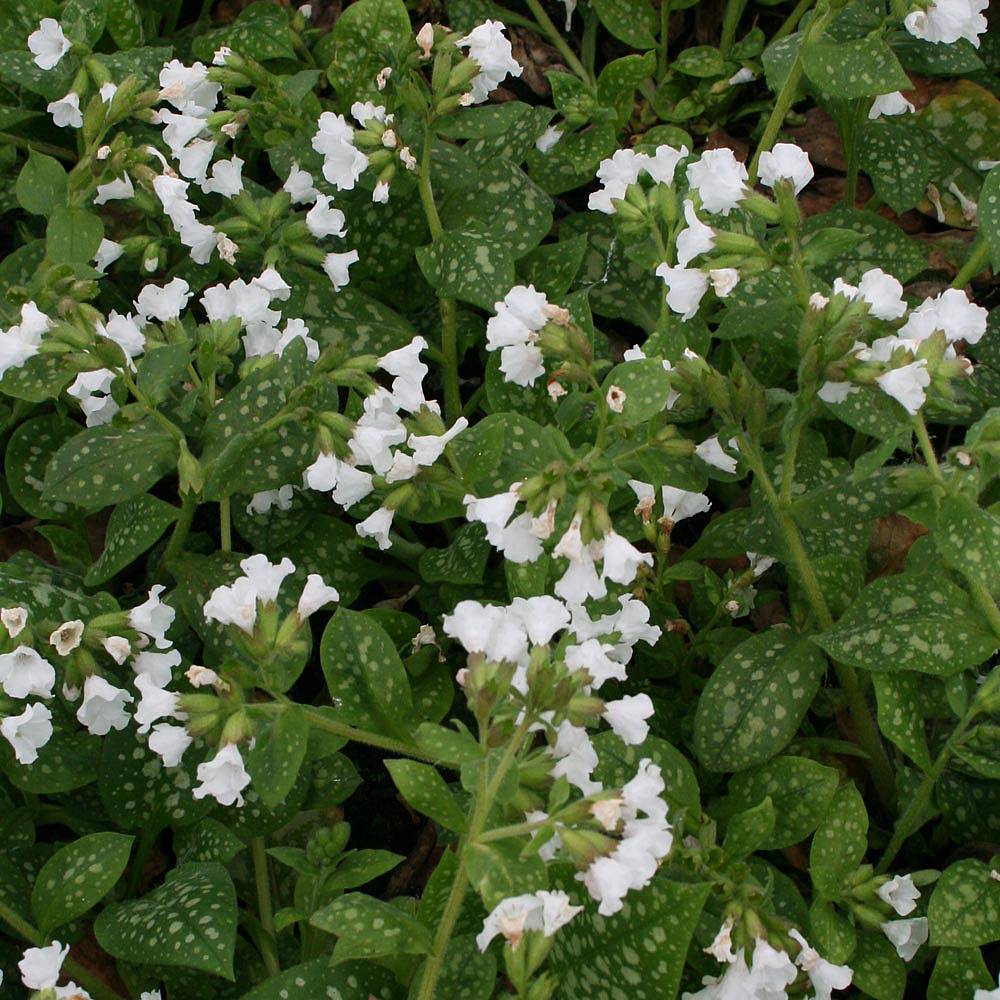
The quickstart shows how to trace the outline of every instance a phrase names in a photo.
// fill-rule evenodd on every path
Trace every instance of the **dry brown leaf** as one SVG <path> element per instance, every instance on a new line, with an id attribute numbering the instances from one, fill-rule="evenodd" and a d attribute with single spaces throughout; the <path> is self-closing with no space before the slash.
<path id="1" fill-rule="evenodd" d="M 893 512 L 877 519 L 873 527 L 869 543 L 869 552 L 873 560 L 879 567 L 875 577 L 899 573 L 904 569 L 907 555 L 911 547 L 917 539 L 928 533 L 928 529 L 898 513 Z"/>

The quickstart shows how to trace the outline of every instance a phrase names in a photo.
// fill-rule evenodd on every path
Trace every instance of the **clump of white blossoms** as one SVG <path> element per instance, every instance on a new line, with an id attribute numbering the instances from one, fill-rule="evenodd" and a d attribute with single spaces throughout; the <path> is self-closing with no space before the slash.
<path id="1" fill-rule="evenodd" d="M 977 48 L 981 45 L 979 36 L 986 32 L 989 25 L 983 12 L 989 7 L 988 0 L 931 0 L 916 4 L 917 8 L 906 15 L 904 22 L 907 31 L 915 37 L 934 43 L 952 43 L 964 38 Z"/>
<path id="2" fill-rule="evenodd" d="M 475 62 L 480 72 L 471 80 L 469 104 L 481 103 L 486 100 L 491 92 L 508 76 L 520 77 L 523 71 L 521 66 L 513 59 L 511 44 L 504 34 L 505 26 L 501 21 L 485 20 L 466 35 L 456 40 L 456 45 L 467 50 L 468 57 Z"/>

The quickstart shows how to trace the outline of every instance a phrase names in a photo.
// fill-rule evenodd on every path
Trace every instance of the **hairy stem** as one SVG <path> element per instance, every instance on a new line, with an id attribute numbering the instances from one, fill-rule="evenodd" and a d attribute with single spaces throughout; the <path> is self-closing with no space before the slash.
<path id="1" fill-rule="evenodd" d="M 37 151 L 71 163 L 77 163 L 77 155 L 73 151 L 42 141 L 19 136 L 6 132 L 0 132 L 0 143 L 6 143 L 22 149 Z"/>
<path id="2" fill-rule="evenodd" d="M 959 271 L 951 284 L 952 288 L 960 289 L 969 284 L 972 280 L 989 261 L 990 251 L 986 241 L 980 234 L 977 238 L 969 257 Z"/>
<path id="3" fill-rule="evenodd" d="M 197 496 L 192 491 L 182 495 L 182 505 L 180 513 L 162 557 L 162 565 L 168 566 L 171 560 L 177 557 L 182 550 L 192 524 L 198 505 Z"/>
<path id="4" fill-rule="evenodd" d="M 264 933 L 262 953 L 262 957 L 269 977 L 277 975 L 280 971 L 275 935 L 268 860 L 264 838 L 259 836 L 251 838 L 251 851 L 258 905 L 258 911 L 261 927 Z"/>
<path id="5" fill-rule="evenodd" d="M 301 706 L 308 723 L 315 728 L 329 732 L 347 739 L 431 763 L 438 763 L 435 759 L 415 746 L 401 740 L 351 726 L 329 718 L 321 712 L 307 706 Z M 278 702 L 271 705 L 254 705 L 253 708 L 258 711 L 283 710 L 284 706 Z"/>

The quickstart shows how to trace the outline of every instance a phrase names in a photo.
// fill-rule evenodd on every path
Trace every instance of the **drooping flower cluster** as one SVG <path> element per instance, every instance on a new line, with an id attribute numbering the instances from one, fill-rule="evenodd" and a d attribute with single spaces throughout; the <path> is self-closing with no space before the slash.
<path id="1" fill-rule="evenodd" d="M 617 210 L 616 202 L 624 198 L 628 187 L 638 182 L 642 174 L 647 174 L 655 183 L 669 185 L 673 183 L 676 166 L 689 154 L 686 146 L 677 149 L 665 144 L 656 148 L 652 155 L 628 149 L 618 150 L 611 157 L 601 161 L 596 176 L 603 186 L 589 196 L 588 208 L 607 214 L 614 214 Z"/>
<path id="2" fill-rule="evenodd" d="M 523 71 L 521 66 L 513 59 L 511 44 L 504 34 L 505 26 L 501 21 L 485 20 L 466 35 L 456 40 L 455 45 L 467 49 L 468 56 L 478 64 L 481 72 L 471 81 L 468 104 L 485 102 L 489 95 L 507 76 L 520 77 Z"/>
<path id="3" fill-rule="evenodd" d="M 565 324 L 568 320 L 568 311 L 548 302 L 544 294 L 536 290 L 533 285 L 518 285 L 513 287 L 502 300 L 495 303 L 495 315 L 488 320 L 486 331 L 486 348 L 488 352 L 500 351 L 500 369 L 506 381 L 522 386 L 530 386 L 544 373 L 543 352 L 538 344 L 540 333 L 547 323 Z"/>
<path id="4" fill-rule="evenodd" d="M 348 509 L 364 499 L 380 485 L 398 484 L 413 479 L 423 467 L 430 466 L 440 458 L 449 442 L 469 425 L 465 418 L 459 418 L 448 430 L 441 424 L 439 404 L 425 398 L 422 382 L 429 370 L 418 355 L 428 347 L 425 339 L 417 336 L 409 345 L 390 352 L 378 359 L 378 368 L 392 377 L 391 389 L 380 387 L 364 399 L 362 416 L 355 423 L 347 445 L 347 454 L 340 458 L 332 452 L 322 452 L 304 472 L 304 485 L 311 489 L 330 493 L 335 502 Z M 383 505 L 355 527 L 359 536 L 374 538 L 381 549 L 388 548 L 394 509 Z M 409 430 L 403 420 L 403 413 L 413 416 L 418 431 Z M 421 422 L 428 428 L 429 433 L 419 433 Z"/>

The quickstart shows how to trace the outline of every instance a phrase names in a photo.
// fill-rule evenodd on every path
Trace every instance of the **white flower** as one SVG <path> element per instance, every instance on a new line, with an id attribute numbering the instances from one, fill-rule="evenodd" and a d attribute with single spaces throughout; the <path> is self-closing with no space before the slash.
<path id="1" fill-rule="evenodd" d="M 64 127 L 81 128 L 83 124 L 83 117 L 81 112 L 79 95 L 71 91 L 62 98 L 49 103 L 46 109 L 52 116 L 54 124 L 58 127 Z"/>
<path id="2" fill-rule="evenodd" d="M 651 553 L 642 553 L 624 537 L 611 530 L 603 537 L 603 553 L 602 576 L 619 584 L 628 585 L 634 581 L 639 565 L 653 566 L 653 557 Z"/>
<path id="3" fill-rule="evenodd" d="M 343 116 L 332 112 L 324 112 L 320 117 L 317 124 L 317 130 L 312 139 L 312 148 L 324 157 L 323 172 L 325 179 L 339 190 L 353 190 L 359 177 L 368 165 L 368 157 L 354 146 L 354 130 Z"/>
<path id="4" fill-rule="evenodd" d="M 644 742 L 649 732 L 649 727 L 645 720 L 654 714 L 653 703 L 646 693 L 635 695 L 628 695 L 618 700 L 605 703 L 603 717 L 611 726 L 616 735 L 625 743 L 631 745 L 638 745 Z"/>
<path id="5" fill-rule="evenodd" d="M 472 103 L 479 103 L 486 100 L 488 96 L 507 76 L 520 77 L 523 71 L 521 66 L 513 59 L 510 41 L 504 35 L 505 25 L 500 21 L 487 20 L 477 26 L 467 35 L 457 40 L 455 44 L 468 50 L 467 55 L 479 65 L 480 73 L 471 82 Z"/>
<path id="6" fill-rule="evenodd" d="M 730 77 L 727 82 L 730 86 L 734 86 L 751 82 L 756 78 L 755 72 L 747 67 L 743 67 Z"/>
<path id="7" fill-rule="evenodd" d="M 703 206 L 707 212 L 728 215 L 739 203 L 747 191 L 746 184 L 748 174 L 745 166 L 737 160 L 729 148 L 722 148 L 704 151 L 699 160 L 689 165 L 686 172 L 689 186 L 698 192 Z"/>
<path id="8" fill-rule="evenodd" d="M 806 152 L 793 143 L 777 143 L 771 150 L 763 153 L 759 160 L 761 184 L 772 188 L 780 181 L 787 181 L 791 183 L 797 196 L 814 176 L 814 169 Z"/>
<path id="9" fill-rule="evenodd" d="M 179 171 L 184 176 L 203 184 L 206 179 L 206 174 L 216 147 L 216 142 L 204 139 L 196 138 L 176 153 Z"/>
<path id="10" fill-rule="evenodd" d="M 731 963 L 736 961 L 736 955 L 732 948 L 731 934 L 734 927 L 734 918 L 730 915 L 725 919 L 711 945 L 703 950 L 721 963 Z"/>
<path id="11" fill-rule="evenodd" d="M 149 749 L 161 758 L 165 767 L 176 767 L 180 762 L 184 753 L 192 742 L 192 738 L 183 726 L 175 725 L 168 723 L 159 723 L 153 727 L 148 739 Z"/>
<path id="12" fill-rule="evenodd" d="M 131 653 L 131 646 L 129 642 L 125 637 L 113 635 L 102 640 L 101 645 L 112 659 L 119 665 L 123 664 Z M 149 655 L 157 656 L 162 654 L 158 654 L 150 653 Z"/>
<path id="13" fill-rule="evenodd" d="M 571 905 L 569 895 L 560 890 L 554 891 L 541 890 L 534 893 L 505 898 L 495 907 L 485 919 L 482 931 L 476 937 L 477 946 L 483 953 L 497 934 L 502 935 L 513 950 L 517 949 L 526 931 L 541 931 L 545 937 L 550 937 L 584 908 Z"/>
<path id="14" fill-rule="evenodd" d="M 230 160 L 217 161 L 213 164 L 210 176 L 200 186 L 205 193 L 216 193 L 230 199 L 243 190 L 242 169 L 245 161 L 234 155 Z"/>
<path id="15" fill-rule="evenodd" d="M 738 284 L 740 279 L 740 275 L 738 270 L 734 268 L 716 268 L 709 270 L 709 277 L 715 294 L 720 298 L 724 298 L 728 296 Z"/>
<path id="16" fill-rule="evenodd" d="M 124 705 L 134 702 L 132 695 L 127 691 L 111 684 L 101 676 L 94 674 L 87 677 L 83 687 L 83 700 L 76 713 L 77 720 L 93 735 L 104 736 L 112 729 L 121 730 L 127 726 L 129 717 Z"/>
<path id="17" fill-rule="evenodd" d="M 148 676 L 157 687 L 164 687 L 171 682 L 173 674 L 173 669 L 181 664 L 181 656 L 178 650 L 172 649 L 166 652 L 159 653 L 148 650 L 141 651 L 133 660 L 132 669 L 137 676 L 142 675 Z"/>
<path id="18" fill-rule="evenodd" d="M 881 886 L 878 890 L 878 896 L 886 903 L 900 916 L 906 916 L 915 909 L 921 894 L 914 884 L 911 874 L 895 876 Z"/>
<path id="19" fill-rule="evenodd" d="M 419 466 L 430 466 L 442 455 L 447 444 L 468 427 L 468 420 L 464 417 L 459 417 L 451 428 L 439 435 L 410 435 L 407 441 L 408 445 L 413 449 L 415 462 Z"/>
<path id="20" fill-rule="evenodd" d="M 52 632 L 49 637 L 49 642 L 56 650 L 59 655 L 66 656 L 80 645 L 85 627 L 83 621 L 79 619 L 65 622 Z"/>
<path id="21" fill-rule="evenodd" d="M 97 186 L 93 201 L 95 205 L 102 205 L 109 201 L 129 199 L 134 196 L 134 186 L 130 177 L 127 173 L 111 181 Z"/>
<path id="22" fill-rule="evenodd" d="M 150 589 L 147 601 L 130 610 L 128 617 L 131 627 L 152 639 L 158 649 L 170 649 L 170 642 L 166 637 L 166 632 L 172 625 L 175 615 L 174 609 L 160 600 L 160 595 L 165 589 L 163 585 L 156 584 Z"/>
<path id="23" fill-rule="evenodd" d="M 0 685 L 9 697 L 20 699 L 33 695 L 44 698 L 50 698 L 55 684 L 55 671 L 53 666 L 31 647 L 21 644 L 13 651 L 0 655 Z"/>
<path id="24" fill-rule="evenodd" d="M 938 296 L 927 299 L 911 312 L 906 322 L 898 331 L 898 336 L 920 342 L 928 337 L 936 330 L 942 330 L 950 343 L 960 340 L 976 345 L 987 330 L 988 310 L 969 301 L 965 292 L 957 289 L 948 289 Z"/>
<path id="25" fill-rule="evenodd" d="M 345 227 L 346 220 L 343 212 L 336 208 L 331 208 L 331 200 L 329 196 L 317 193 L 315 203 L 306 215 L 306 223 L 311 234 L 318 239 L 330 236 L 341 238 L 345 236 L 347 231 Z"/>
<path id="26" fill-rule="evenodd" d="M 11 608 L 6 608 L 0 609 L 0 620 L 6 629 L 11 638 L 15 638 L 24 628 L 27 622 L 28 612 L 26 608 L 20 606 L 16 606 Z"/>
<path id="27" fill-rule="evenodd" d="M 379 91 L 383 91 L 387 85 L 389 79 L 392 73 L 392 68 L 389 66 L 385 66 L 377 72 L 375 80 L 376 86 Z"/>
<path id="28" fill-rule="evenodd" d="M 858 290 L 862 298 L 868 304 L 870 314 L 881 320 L 894 320 L 902 317 L 906 312 L 906 305 L 902 298 L 903 287 L 897 279 L 878 268 L 874 268 L 865 272 L 859 281 Z"/>
<path id="29" fill-rule="evenodd" d="M 565 573 L 554 585 L 555 594 L 571 605 L 583 604 L 588 598 L 601 599 L 607 595 L 607 587 L 603 576 L 597 573 L 593 549 L 598 547 L 586 546 L 583 551 L 582 557 L 576 560 L 571 560 Z"/>
<path id="30" fill-rule="evenodd" d="M 387 550 L 391 545 L 389 535 L 395 511 L 385 507 L 380 507 L 364 520 L 356 524 L 355 528 L 358 535 L 363 538 L 367 537 L 375 540 L 380 550 Z"/>
<path id="31" fill-rule="evenodd" d="M 12 747 L 17 761 L 25 765 L 33 763 L 38 758 L 38 750 L 45 746 L 52 735 L 51 711 L 42 703 L 29 705 L 18 715 L 7 716 L 0 721 L 0 732 Z"/>
<path id="32" fill-rule="evenodd" d="M 29 35 L 27 42 L 28 47 L 34 57 L 34 62 L 40 69 L 48 71 L 54 68 L 71 48 L 71 42 L 66 37 L 58 21 L 49 17 L 41 20 L 37 29 Z"/>
<path id="33" fill-rule="evenodd" d="M 20 368 L 32 357 L 38 354 L 42 336 L 51 326 L 51 320 L 37 308 L 34 302 L 28 302 L 21 306 L 21 322 L 9 328 L 0 335 L 0 377 L 12 368 Z"/>
<path id="34" fill-rule="evenodd" d="M 542 134 L 535 142 L 536 149 L 542 154 L 546 153 L 556 145 L 563 134 L 563 130 L 555 126 L 549 125 Z"/>
<path id="35" fill-rule="evenodd" d="M 319 194 L 314 184 L 314 180 L 311 174 L 300 168 L 298 161 L 293 161 L 288 177 L 283 185 L 283 190 L 290 195 L 292 204 L 307 204 L 315 201 Z"/>
<path id="36" fill-rule="evenodd" d="M 625 665 L 612 658 L 614 647 L 608 644 L 600 642 L 597 638 L 589 638 L 579 644 L 567 647 L 565 654 L 566 666 L 573 670 L 585 669 L 591 678 L 591 685 L 595 690 L 601 687 L 609 679 L 625 681 L 627 677 Z"/>
<path id="37" fill-rule="evenodd" d="M 307 618 L 326 604 L 340 600 L 338 591 L 333 587 L 326 585 L 322 578 L 319 574 L 309 574 L 297 605 L 297 612 L 300 618 Z"/>
<path id="38" fill-rule="evenodd" d="M 985 32 L 988 26 L 987 19 L 981 12 L 987 9 L 989 0 L 932 0 L 927 9 L 910 12 L 904 19 L 905 28 L 915 37 L 934 43 L 952 43 L 964 37 L 977 49 L 980 44 L 979 35 Z"/>
<path id="39" fill-rule="evenodd" d="M 825 402 L 829 404 L 838 404 L 844 402 L 851 394 L 859 391 L 858 387 L 848 382 L 839 382 L 827 381 L 820 388 L 817 393 L 818 397 Z"/>
<path id="40" fill-rule="evenodd" d="M 383 408 L 403 409 L 415 413 L 426 403 L 421 382 L 430 369 L 418 356 L 429 347 L 425 338 L 417 335 L 408 345 L 387 353 L 378 359 L 378 368 L 393 376 L 391 396 L 373 400 L 373 404 L 377 402 Z M 387 422 L 395 428 L 398 424 L 398 419 L 390 416 Z M 383 419 L 389 415 L 382 413 Z M 358 423 L 364 423 L 364 418 Z"/>
<path id="41" fill-rule="evenodd" d="M 222 806 L 243 805 L 244 801 L 241 793 L 249 784 L 251 779 L 245 768 L 240 751 L 236 744 L 228 743 L 211 759 L 197 766 L 197 778 L 200 783 L 192 791 L 193 798 L 200 799 L 210 796 Z"/>
<path id="42" fill-rule="evenodd" d="M 58 982 L 62 965 L 70 950 L 70 945 L 63 946 L 58 940 L 45 947 L 35 947 L 25 950 L 17 968 L 21 971 L 23 985 L 30 990 L 41 991 L 54 988 Z"/>
<path id="43" fill-rule="evenodd" d="M 695 454 L 706 463 L 727 473 L 731 474 L 735 473 L 737 466 L 737 460 L 726 453 L 723 449 L 716 435 L 698 444 L 695 449 Z M 735 438 L 729 441 L 729 448 L 738 451 Z"/>
<path id="44" fill-rule="evenodd" d="M 701 270 L 682 267 L 674 267 L 662 262 L 656 269 L 656 275 L 660 277 L 667 286 L 666 303 L 673 312 L 680 314 L 683 321 L 687 321 L 696 315 L 702 298 L 707 291 L 709 283 L 708 276 Z"/>
<path id="45" fill-rule="evenodd" d="M 689 199 L 684 199 L 684 215 L 688 226 L 678 234 L 676 242 L 678 264 L 682 267 L 686 267 L 689 262 L 701 254 L 709 252 L 715 245 L 715 235 L 713 230 L 698 219 L 693 202 Z"/>
<path id="46" fill-rule="evenodd" d="M 686 490 L 666 485 L 661 490 L 664 509 L 664 518 L 673 524 L 679 521 L 708 511 L 711 506 L 711 502 L 705 494 Z"/>
<path id="47" fill-rule="evenodd" d="M 261 515 L 266 513 L 275 507 L 282 511 L 289 510 L 292 505 L 294 487 L 289 483 L 277 489 L 262 491 L 255 493 L 246 507 L 246 513 Z"/>
<path id="48" fill-rule="evenodd" d="M 185 677 L 193 687 L 197 688 L 209 686 L 216 687 L 222 690 L 226 689 L 227 685 L 214 670 L 201 665 L 193 664 L 185 673 Z"/>
<path id="49" fill-rule="evenodd" d="M 500 369 L 507 381 L 524 386 L 532 385 L 537 378 L 544 373 L 543 356 L 541 350 L 536 346 L 537 334 L 549 319 L 545 311 L 549 305 L 544 294 L 537 292 L 533 285 L 512 287 L 502 301 L 495 303 L 496 314 L 487 322 L 487 351 L 492 352 L 499 349 L 501 353 Z"/>
<path id="50" fill-rule="evenodd" d="M 615 152 L 611 157 L 600 162 L 597 172 L 597 178 L 602 184 L 602 188 L 589 196 L 588 205 L 589 209 L 613 215 L 616 209 L 612 202 L 623 199 L 628 187 L 636 182 L 650 159 L 648 154 L 638 153 L 630 149 L 622 149 Z"/>
<path id="51" fill-rule="evenodd" d="M 912 113 L 916 110 L 914 106 L 899 90 L 876 97 L 868 113 L 868 119 L 874 120 L 883 116 L 895 116 L 906 113 Z"/>
<path id="52" fill-rule="evenodd" d="M 295 565 L 289 558 L 285 557 L 277 564 L 271 563 L 264 554 L 258 554 L 246 558 L 240 561 L 240 566 L 244 573 L 256 590 L 259 601 L 264 604 L 272 604 L 276 601 L 283 579 L 295 571 Z"/>
<path id="53" fill-rule="evenodd" d="M 550 773 L 554 778 L 565 777 L 569 783 L 580 790 L 585 795 L 590 795 L 602 789 L 601 783 L 592 780 L 590 775 L 598 763 L 598 756 L 586 730 L 565 720 L 558 727 L 556 743 L 550 747 L 551 754 L 557 761 Z"/>
<path id="54" fill-rule="evenodd" d="M 330 253 L 325 256 L 323 262 L 323 267 L 333 286 L 335 292 L 349 284 L 349 268 L 351 264 L 355 263 L 360 259 L 357 249 L 342 253 Z"/>
<path id="55" fill-rule="evenodd" d="M 919 948 L 928 939 L 928 919 L 925 917 L 913 918 L 889 921 L 881 925 L 882 931 L 895 948 L 900 958 L 907 962 L 913 958 Z"/>
<path id="56" fill-rule="evenodd" d="M 156 684 L 150 674 L 139 674 L 135 680 L 135 685 L 141 696 L 134 717 L 139 733 L 144 734 L 148 732 L 152 724 L 162 718 L 185 719 L 185 715 L 178 711 L 178 695 Z"/>
<path id="57" fill-rule="evenodd" d="M 164 64 L 159 74 L 160 98 L 170 103 L 179 111 L 187 110 L 200 113 L 202 117 L 215 108 L 221 85 L 208 80 L 208 68 L 199 61 L 188 67 L 178 60 L 174 59 Z"/>
<path id="58" fill-rule="evenodd" d="M 877 377 L 876 381 L 885 393 L 897 401 L 912 415 L 916 415 L 926 400 L 926 389 L 930 383 L 930 376 L 926 369 L 927 361 L 922 359 L 889 371 Z"/>
<path id="59" fill-rule="evenodd" d="M 688 154 L 688 147 L 681 145 L 680 150 L 665 144 L 657 147 L 653 154 L 642 161 L 642 168 L 655 182 L 668 185 L 672 184 L 677 166 Z"/>
<path id="60" fill-rule="evenodd" d="M 150 284 L 143 287 L 135 301 L 136 311 L 146 320 L 153 318 L 161 322 L 177 319 L 182 309 L 184 309 L 192 293 L 187 282 L 183 278 L 176 277 L 162 287 Z"/>
<path id="61" fill-rule="evenodd" d="M 822 958 L 818 953 L 794 927 L 789 933 L 791 937 L 800 944 L 801 950 L 794 960 L 807 974 L 815 991 L 814 1000 L 831 1000 L 832 989 L 845 989 L 852 983 L 853 973 L 850 967 L 831 963 Z"/>
<path id="62" fill-rule="evenodd" d="M 113 417 L 120 407 L 111 395 L 111 388 L 117 374 L 109 369 L 99 369 L 91 372 L 81 372 L 67 390 L 67 394 L 79 401 L 81 409 L 85 416 L 87 427 L 99 426 L 110 423 Z"/>
<path id="63" fill-rule="evenodd" d="M 784 994 L 785 990 L 797 977 L 797 970 L 786 952 L 776 949 L 763 938 L 757 938 L 752 959 L 751 974 L 755 997 L 779 997 Z"/>
<path id="64" fill-rule="evenodd" d="M 95 268 L 103 274 L 111 263 L 119 259 L 124 251 L 123 245 L 107 238 L 102 238 L 97 251 L 93 259 Z"/>
<path id="65" fill-rule="evenodd" d="M 234 625 L 248 634 L 252 633 L 256 623 L 258 594 L 255 585 L 246 577 L 240 577 L 230 585 L 217 587 L 203 606 L 203 613 L 207 621 L 215 620 L 224 625 Z"/>
<path id="66" fill-rule="evenodd" d="M 606 395 L 606 401 L 609 409 L 615 413 L 622 413 L 627 396 L 625 392 L 617 385 L 610 386 Z"/>

